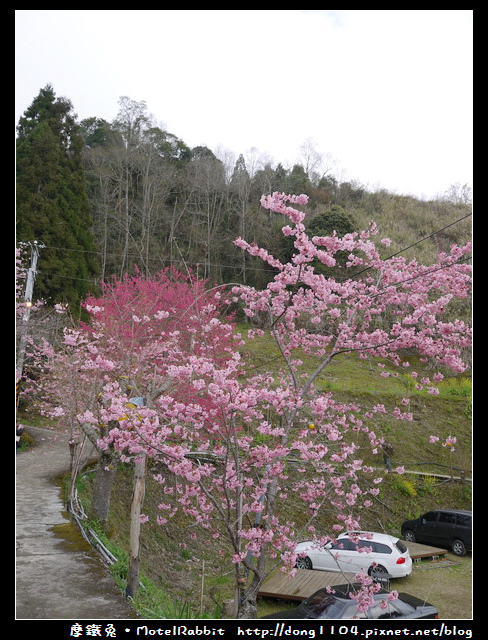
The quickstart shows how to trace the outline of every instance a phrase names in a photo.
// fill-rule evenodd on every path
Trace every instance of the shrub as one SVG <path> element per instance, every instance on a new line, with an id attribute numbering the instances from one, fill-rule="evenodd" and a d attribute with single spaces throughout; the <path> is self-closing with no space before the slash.
<path id="1" fill-rule="evenodd" d="M 417 492 L 413 483 L 413 482 L 399 475 L 396 475 L 394 481 L 394 486 L 399 492 L 408 497 L 415 497 L 417 494 Z"/>
<path id="2" fill-rule="evenodd" d="M 419 477 L 418 482 L 418 488 L 420 493 L 429 495 L 434 494 L 438 484 L 438 480 L 433 476 L 422 476 L 424 477 Z"/>

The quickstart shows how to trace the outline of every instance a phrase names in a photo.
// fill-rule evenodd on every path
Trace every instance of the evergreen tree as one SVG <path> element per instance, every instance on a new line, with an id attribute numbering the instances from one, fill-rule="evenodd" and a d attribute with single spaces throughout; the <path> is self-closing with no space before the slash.
<path id="1" fill-rule="evenodd" d="M 295 164 L 292 169 L 288 176 L 287 181 L 287 192 L 291 194 L 303 194 L 309 193 L 311 189 L 311 185 L 310 180 L 303 166 L 299 164 Z"/>
<path id="2" fill-rule="evenodd" d="M 17 240 L 25 242 L 37 241 L 45 246 L 39 257 L 39 277 L 36 281 L 35 297 L 45 299 L 51 302 L 67 302 L 76 313 L 79 300 L 94 290 L 94 282 L 98 272 L 94 249 L 91 214 L 86 190 L 82 156 L 83 142 L 70 101 L 64 98 L 57 99 L 51 85 L 46 85 L 20 119 L 17 128 Z"/>
<path id="3" fill-rule="evenodd" d="M 112 129 L 111 125 L 104 119 L 95 117 L 91 117 L 80 121 L 80 134 L 83 138 L 85 149 L 93 149 L 101 146 L 106 147 L 112 145 L 122 144 L 122 138 L 120 134 Z"/>

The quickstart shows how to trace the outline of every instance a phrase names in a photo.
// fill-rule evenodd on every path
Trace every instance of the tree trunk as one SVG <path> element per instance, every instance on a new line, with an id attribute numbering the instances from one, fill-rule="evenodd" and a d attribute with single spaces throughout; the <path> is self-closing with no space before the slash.
<path id="1" fill-rule="evenodd" d="M 116 463 L 114 455 L 109 451 L 100 451 L 93 493 L 92 509 L 94 517 L 100 521 L 105 526 L 108 520 L 110 505 L 111 491 L 116 471 Z"/>
<path id="2" fill-rule="evenodd" d="M 139 584 L 140 544 L 140 524 L 141 508 L 144 500 L 145 488 L 145 474 L 146 460 L 145 456 L 140 461 L 135 463 L 134 470 L 134 480 L 131 507 L 130 536 L 130 547 L 126 594 L 130 596 L 134 597 L 137 591 Z"/>
<path id="3" fill-rule="evenodd" d="M 255 619 L 257 616 L 257 611 L 256 598 L 252 599 L 254 600 L 248 599 L 241 603 L 240 607 L 238 612 L 237 619 Z"/>
<path id="4" fill-rule="evenodd" d="M 255 573 L 250 585 L 246 589 L 242 590 L 237 612 L 236 619 L 255 619 L 257 616 L 257 597 L 260 585 L 263 581 L 263 577 Z"/>

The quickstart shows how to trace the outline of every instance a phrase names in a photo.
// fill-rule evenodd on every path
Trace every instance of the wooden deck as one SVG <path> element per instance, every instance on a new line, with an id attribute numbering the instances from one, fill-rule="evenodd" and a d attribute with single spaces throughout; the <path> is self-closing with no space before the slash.
<path id="1" fill-rule="evenodd" d="M 332 586 L 354 581 L 354 573 L 342 573 L 299 569 L 294 577 L 292 577 L 279 571 L 271 576 L 262 586 L 258 595 L 275 598 L 300 601 L 311 595 L 317 590 L 327 586 Z"/>
<path id="2" fill-rule="evenodd" d="M 310 570 L 298 570 L 293 578 L 286 574 L 278 571 L 269 577 L 261 587 L 258 595 L 273 598 L 300 601 L 313 594 L 317 590 L 325 587 L 354 582 L 355 573 L 344 573 Z M 414 562 L 422 559 L 446 554 L 447 550 L 416 543 L 404 542 L 409 549 L 410 555 Z"/>
<path id="3" fill-rule="evenodd" d="M 440 548 L 429 546 L 424 544 L 409 542 L 402 540 L 409 550 L 410 555 L 413 561 L 436 556 L 444 555 L 448 553 L 447 549 Z"/>

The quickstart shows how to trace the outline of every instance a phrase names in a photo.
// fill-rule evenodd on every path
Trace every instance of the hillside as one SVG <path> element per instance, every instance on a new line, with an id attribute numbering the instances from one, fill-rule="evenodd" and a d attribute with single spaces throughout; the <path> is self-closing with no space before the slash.
<path id="1" fill-rule="evenodd" d="M 447 474 L 471 476 L 471 449 L 470 382 L 468 378 L 453 378 L 442 384 L 439 397 L 415 393 L 399 378 L 380 385 L 370 363 L 349 355 L 337 361 L 320 382 L 325 388 L 333 391 L 343 399 L 367 403 L 371 400 L 391 406 L 408 392 L 414 417 L 413 423 L 392 423 L 378 424 L 377 429 L 394 447 L 393 467 L 403 464 L 408 471 Z M 228 550 L 221 548 L 215 540 L 209 545 L 208 540 L 199 533 L 194 522 L 179 515 L 162 528 L 155 523 L 162 488 L 152 480 L 149 472 L 143 510 L 150 520 L 142 526 L 141 542 L 142 582 L 145 586 L 139 590 L 136 601 L 144 617 L 213 617 L 219 615 L 224 601 L 234 597 L 234 573 Z M 378 498 L 372 507 L 361 515 L 364 528 L 398 535 L 403 519 L 417 516 L 429 508 L 442 507 L 471 508 L 471 484 L 467 482 L 444 482 L 433 477 L 409 473 L 402 476 L 393 473 L 385 475 Z M 132 490 L 132 469 L 122 468 L 118 472 L 113 494 L 107 544 L 120 559 L 129 549 L 128 517 Z M 264 338 L 261 342 L 253 344 L 252 355 L 256 367 L 272 368 L 275 361 L 271 343 Z M 451 453 L 445 448 L 427 443 L 431 432 L 443 437 L 456 434 L 458 440 L 456 451 Z M 299 498 L 295 504 L 286 503 L 287 517 L 300 524 L 301 504 Z M 87 473 L 80 492 L 85 502 L 85 509 L 89 513 L 89 490 L 91 474 Z M 127 563 L 123 558 L 114 568 L 124 588 Z M 319 513 L 318 528 L 328 532 L 327 511 Z M 382 465 L 381 457 L 364 461 Z M 164 474 L 164 469 L 152 466 L 150 471 Z"/>
<path id="2" fill-rule="evenodd" d="M 415 257 L 422 264 L 431 264 L 439 251 L 447 251 L 453 242 L 463 244 L 471 238 L 471 195 L 468 186 L 453 185 L 448 192 L 429 202 L 383 190 L 371 191 L 356 180 L 342 182 L 326 171 L 322 176 L 297 164 L 285 168 L 281 162 L 272 166 L 265 154 L 260 157 L 219 158 L 209 147 L 191 148 L 180 138 L 153 125 L 145 103 L 124 98 L 117 120 L 111 124 L 97 117 L 77 123 L 69 101 L 56 97 L 52 86 L 46 85 L 19 123 L 17 145 L 17 241 L 45 245 L 39 257 L 39 277 L 36 282 L 35 297 L 62 303 L 71 302 L 73 314 L 78 313 L 78 302 L 100 282 L 109 281 L 113 275 L 133 274 L 138 270 L 152 275 L 169 266 L 186 273 L 189 267 L 200 277 L 214 283 L 242 282 L 259 288 L 270 280 L 274 272 L 253 257 L 244 255 L 233 243 L 238 235 L 267 249 L 278 259 L 286 258 L 290 247 L 282 236 L 283 217 L 260 208 L 260 196 L 277 192 L 308 195 L 305 225 L 313 227 L 315 235 L 340 234 L 363 231 L 374 219 L 382 238 L 390 238 L 394 244 L 384 250 L 386 256 L 400 252 L 408 259 Z M 42 138 L 45 127 L 51 132 L 48 154 Z M 133 121 L 141 123 L 141 130 L 134 136 Z M 69 154 L 63 146 L 66 140 L 70 140 Z"/>

